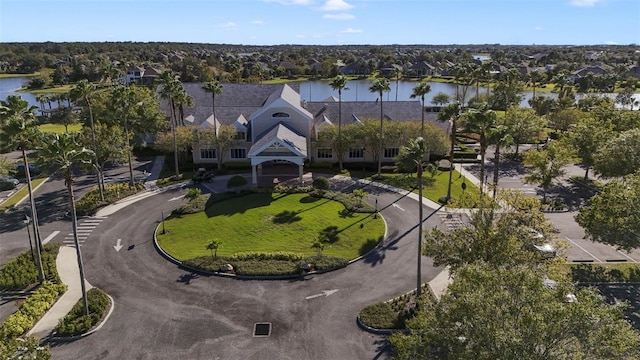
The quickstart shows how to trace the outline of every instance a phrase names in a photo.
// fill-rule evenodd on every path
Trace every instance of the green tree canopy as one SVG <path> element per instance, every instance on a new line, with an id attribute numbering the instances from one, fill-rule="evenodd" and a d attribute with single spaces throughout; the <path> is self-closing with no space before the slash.
<path id="1" fill-rule="evenodd" d="M 621 133 L 617 136 L 607 139 L 601 139 L 606 141 L 600 148 L 593 158 L 593 165 L 596 173 L 605 178 L 620 177 L 633 173 L 640 169 L 640 128 L 635 128 Z"/>
<path id="2" fill-rule="evenodd" d="M 616 179 L 609 182 L 604 186 L 601 192 L 589 199 L 587 206 L 581 207 L 576 217 L 578 224 L 584 228 L 587 237 L 593 240 L 614 246 L 628 251 L 640 247 L 640 171 L 628 176 L 624 180 Z"/>
<path id="3" fill-rule="evenodd" d="M 531 360 L 562 359 L 638 359 L 639 333 L 623 317 L 624 305 L 606 305 L 596 290 L 589 288 L 577 290 L 570 284 L 558 283 L 554 286 L 547 286 L 539 273 L 523 266 L 507 267 L 481 263 L 467 266 L 458 273 L 439 302 L 408 321 L 409 334 L 395 333 L 390 339 L 395 359 L 458 359 L 463 360 L 526 359 Z"/>

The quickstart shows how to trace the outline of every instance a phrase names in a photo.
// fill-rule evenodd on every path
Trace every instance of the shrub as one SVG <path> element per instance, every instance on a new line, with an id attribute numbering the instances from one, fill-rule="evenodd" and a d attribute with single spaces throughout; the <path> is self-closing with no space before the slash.
<path id="1" fill-rule="evenodd" d="M 250 162 L 243 161 L 241 162 L 227 162 L 223 165 L 225 170 L 242 170 L 248 169 L 252 168 Z"/>
<path id="2" fill-rule="evenodd" d="M 331 169 L 333 164 L 330 162 L 313 162 L 309 164 L 309 167 L 313 169 Z"/>
<path id="3" fill-rule="evenodd" d="M 398 314 L 392 307 L 389 302 L 379 302 L 365 307 L 360 313 L 360 321 L 370 327 L 378 329 L 393 329 L 397 328 Z"/>
<path id="4" fill-rule="evenodd" d="M 406 326 L 406 321 L 414 317 L 418 311 L 429 307 L 435 303 L 435 298 L 428 287 L 424 286 L 420 299 L 416 297 L 414 291 L 395 298 L 390 301 L 375 303 L 364 308 L 360 313 L 360 318 L 361 322 L 370 327 L 378 329 L 404 329 Z"/>
<path id="5" fill-rule="evenodd" d="M 89 311 L 89 315 L 84 315 L 84 309 L 82 299 L 79 300 L 68 314 L 61 320 L 55 329 L 56 335 L 61 336 L 76 336 L 87 332 L 97 325 L 104 316 L 109 305 L 110 300 L 106 294 L 101 290 L 97 288 L 92 288 L 87 293 L 87 299 Z"/>
<path id="6" fill-rule="evenodd" d="M 16 312 L 7 318 L 0 328 L 0 339 L 7 341 L 23 334 L 33 327 L 36 321 L 43 316 L 45 312 L 52 307 L 59 295 L 66 291 L 66 285 L 62 284 L 55 284 L 46 280 L 22 305 Z"/>
<path id="7" fill-rule="evenodd" d="M 7 263 L 0 271 L 0 290 L 7 290 L 11 291 L 22 290 L 38 282 L 38 270 L 32 258 L 30 250 L 21 254 L 16 258 Z M 46 279 L 55 283 L 60 283 L 60 281 L 55 263 L 60 244 L 46 244 L 43 248 L 41 255 L 45 277 Z"/>
<path id="8" fill-rule="evenodd" d="M 242 187 L 246 185 L 247 183 L 247 179 L 240 175 L 235 175 L 230 178 L 227 182 L 227 188 L 233 188 Z"/>
<path id="9" fill-rule="evenodd" d="M 205 194 L 195 199 L 191 200 L 187 203 L 180 206 L 173 211 L 174 214 L 190 214 L 200 212 L 205 210 L 208 202 L 210 198 L 210 194 Z"/>
<path id="10" fill-rule="evenodd" d="M 115 202 L 119 200 L 134 194 L 143 189 L 144 189 L 144 184 L 140 183 L 136 183 L 133 187 L 128 183 L 117 183 L 106 185 L 104 191 L 104 202 L 100 198 L 100 193 L 96 186 L 91 190 L 81 199 L 76 202 L 76 211 L 78 215 L 86 216 L 95 213 L 99 208 Z"/>
<path id="11" fill-rule="evenodd" d="M 330 184 L 328 179 L 324 177 L 321 176 L 314 179 L 312 184 L 314 189 L 323 190 L 327 190 L 330 188 Z"/>

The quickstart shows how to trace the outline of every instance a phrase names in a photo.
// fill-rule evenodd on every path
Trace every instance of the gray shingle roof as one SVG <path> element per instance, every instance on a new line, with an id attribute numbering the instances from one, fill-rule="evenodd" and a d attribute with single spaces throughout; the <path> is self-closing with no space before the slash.
<path id="1" fill-rule="evenodd" d="M 257 155 L 256 152 L 262 151 L 267 145 L 275 140 L 277 140 L 287 146 L 305 156 L 307 155 L 307 145 L 306 138 L 281 122 L 280 122 L 269 129 L 259 136 L 258 137 L 258 141 L 252 145 L 249 151 L 250 156 L 253 155 Z"/>

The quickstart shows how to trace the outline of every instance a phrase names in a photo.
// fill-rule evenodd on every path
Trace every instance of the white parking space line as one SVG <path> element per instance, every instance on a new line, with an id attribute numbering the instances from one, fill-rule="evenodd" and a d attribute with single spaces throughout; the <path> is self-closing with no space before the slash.
<path id="1" fill-rule="evenodd" d="M 628 259 L 633 262 L 638 262 L 638 261 L 627 255 L 627 254 L 620 250 L 616 250 L 617 252 Z"/>
<path id="2" fill-rule="evenodd" d="M 602 262 L 601 260 L 597 258 L 597 257 L 581 246 L 574 241 L 567 237 L 565 237 L 566 239 L 574 245 L 582 250 L 597 261 L 598 262 Z"/>
<path id="3" fill-rule="evenodd" d="M 60 231 L 55 231 L 42 241 L 42 244 L 46 244 L 51 241 L 54 237 L 60 233 Z"/>

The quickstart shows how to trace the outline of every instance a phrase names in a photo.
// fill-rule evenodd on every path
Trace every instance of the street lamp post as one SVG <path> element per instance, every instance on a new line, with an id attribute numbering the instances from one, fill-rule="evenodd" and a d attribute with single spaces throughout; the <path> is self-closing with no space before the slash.
<path id="1" fill-rule="evenodd" d="M 30 221 L 31 223 L 31 218 L 27 215 L 25 213 L 23 222 L 26 226 L 26 227 L 28 234 L 28 238 L 30 247 L 30 251 L 32 256 L 32 259 L 36 265 L 37 265 L 33 248 L 32 241 L 31 233 L 29 227 Z"/>

